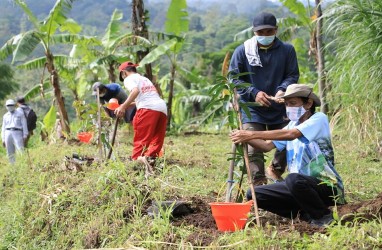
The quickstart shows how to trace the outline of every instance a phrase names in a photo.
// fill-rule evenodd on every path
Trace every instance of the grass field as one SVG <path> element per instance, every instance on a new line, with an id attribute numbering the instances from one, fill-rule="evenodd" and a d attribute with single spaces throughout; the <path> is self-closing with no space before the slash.
<path id="1" fill-rule="evenodd" d="M 146 180 L 142 166 L 127 160 L 131 150 L 131 135 L 122 131 L 118 140 L 114 159 L 102 164 L 95 162 L 88 166 L 83 166 L 81 171 L 72 170 L 65 163 L 65 156 L 71 157 L 73 153 L 98 159 L 98 150 L 96 145 L 75 143 L 59 143 L 48 145 L 38 143 L 25 154 L 17 158 L 17 164 L 13 166 L 8 165 L 4 153 L 0 161 L 0 249 L 78 249 L 85 248 L 176 249 L 219 248 L 236 249 L 377 249 L 382 247 L 382 219 L 377 216 L 367 221 L 358 219 L 363 215 L 356 215 L 353 221 L 332 226 L 324 230 L 299 229 L 296 222 L 261 212 L 261 228 L 256 227 L 254 222 L 249 223 L 244 230 L 231 233 L 218 232 L 211 218 L 208 202 L 224 200 L 231 144 L 226 133 L 216 134 L 196 134 L 167 136 L 165 143 L 165 155 L 161 163 L 162 170 Z M 382 176 L 381 159 L 373 145 L 365 142 L 360 147 L 345 135 L 335 131 L 333 139 L 336 156 L 336 168 L 343 178 L 348 203 L 354 203 L 374 198 L 382 192 Z M 191 206 L 201 214 L 210 215 L 204 222 L 195 215 L 189 215 L 187 220 L 173 220 L 170 215 L 171 211 L 162 211 L 161 216 L 149 216 L 146 211 L 153 201 L 178 200 L 191 202 Z M 248 186 L 244 180 L 244 188 Z"/>

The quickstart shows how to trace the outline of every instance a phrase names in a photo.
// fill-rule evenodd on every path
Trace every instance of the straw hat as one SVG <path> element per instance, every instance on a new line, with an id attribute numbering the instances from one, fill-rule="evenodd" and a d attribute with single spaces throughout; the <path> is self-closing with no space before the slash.
<path id="1" fill-rule="evenodd" d="M 321 104 L 320 100 L 316 94 L 314 93 L 312 88 L 306 85 L 300 84 L 292 84 L 288 86 L 284 95 L 285 96 L 280 96 L 283 98 L 300 97 L 311 98 L 316 106 L 320 106 Z"/>

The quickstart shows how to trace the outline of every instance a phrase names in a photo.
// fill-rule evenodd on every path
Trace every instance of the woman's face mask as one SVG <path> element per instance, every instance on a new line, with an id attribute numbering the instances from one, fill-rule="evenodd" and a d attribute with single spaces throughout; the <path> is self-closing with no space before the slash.
<path id="1" fill-rule="evenodd" d="M 306 111 L 303 107 L 304 106 L 301 106 L 297 107 L 286 107 L 286 113 L 288 118 L 292 121 L 298 121 L 302 115 L 303 115 L 307 112 Z"/>
<path id="2" fill-rule="evenodd" d="M 260 36 L 256 35 L 256 38 L 259 44 L 260 43 L 262 45 L 268 46 L 269 45 L 274 41 L 275 37 L 275 35 L 267 36 Z"/>
<path id="3" fill-rule="evenodd" d="M 6 106 L 6 109 L 10 112 L 12 112 L 17 108 L 13 105 L 9 105 L 11 106 Z"/>

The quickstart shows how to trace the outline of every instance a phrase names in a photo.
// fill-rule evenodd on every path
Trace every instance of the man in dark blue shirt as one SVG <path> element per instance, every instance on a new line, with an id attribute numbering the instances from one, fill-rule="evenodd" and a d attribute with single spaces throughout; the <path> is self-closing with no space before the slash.
<path id="1" fill-rule="evenodd" d="M 119 104 L 121 104 L 125 102 L 128 96 L 127 94 L 122 88 L 119 84 L 115 83 L 105 84 L 100 83 L 102 82 L 97 82 L 93 84 L 93 95 L 97 95 L 97 89 L 99 89 L 100 100 L 101 104 L 109 103 L 110 99 L 115 98 L 117 99 Z M 124 120 L 129 123 L 132 121 L 136 111 L 136 109 L 135 105 L 130 107 L 126 110 Z M 109 109 L 105 107 L 105 110 L 109 116 L 114 118 L 115 116 L 114 111 Z"/>
<path id="2" fill-rule="evenodd" d="M 283 42 L 276 37 L 277 29 L 277 21 L 273 14 L 263 12 L 254 17 L 253 26 L 254 36 L 246 41 L 235 49 L 230 64 L 230 70 L 232 74 L 232 82 L 237 85 L 243 83 L 251 83 L 250 87 L 243 88 L 238 88 L 238 93 L 240 96 L 240 101 L 245 103 L 252 102 L 256 102 L 261 106 L 249 107 L 250 117 L 242 110 L 242 118 L 243 128 L 247 130 L 260 131 L 280 129 L 288 124 L 285 113 L 285 106 L 274 101 L 274 97 L 278 97 L 284 94 L 286 89 L 290 84 L 297 83 L 299 76 L 299 71 L 295 49 L 292 45 Z M 253 148 L 249 146 L 250 164 L 250 168 L 254 178 L 254 184 L 262 184 L 266 183 L 264 163 L 264 155 L 261 153 L 255 153 Z M 280 152 L 276 151 L 270 170 L 268 173 L 273 179 L 279 179 L 284 171 L 286 166 L 286 158 L 285 151 Z M 249 73 L 235 78 L 235 74 L 245 73 Z"/>

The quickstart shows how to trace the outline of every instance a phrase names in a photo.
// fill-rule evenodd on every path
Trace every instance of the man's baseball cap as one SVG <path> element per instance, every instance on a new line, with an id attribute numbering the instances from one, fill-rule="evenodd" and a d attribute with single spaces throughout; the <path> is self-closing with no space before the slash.
<path id="1" fill-rule="evenodd" d="M 16 102 L 22 104 L 26 103 L 25 102 L 25 100 L 24 96 L 20 96 L 16 97 Z"/>
<path id="2" fill-rule="evenodd" d="M 269 28 L 277 28 L 277 23 L 276 18 L 273 14 L 265 12 L 261 12 L 256 16 L 254 17 L 253 22 L 253 31 L 256 31 Z"/>
<path id="3" fill-rule="evenodd" d="M 306 85 L 300 84 L 292 84 L 288 86 L 284 95 L 280 97 L 284 98 L 299 97 L 303 97 L 312 99 L 316 106 L 320 106 L 321 104 L 320 100 L 316 94 L 314 93 L 312 88 Z"/>
<path id="4" fill-rule="evenodd" d="M 119 77 L 120 81 L 121 81 L 125 80 L 122 78 L 121 71 L 122 71 L 128 68 L 129 67 L 137 67 L 140 65 L 138 64 L 134 64 L 133 62 L 129 61 L 127 62 L 122 63 L 119 67 L 119 73 L 120 71 Z"/>
<path id="5" fill-rule="evenodd" d="M 95 82 L 92 87 L 93 93 L 92 91 L 92 95 L 97 95 L 97 89 L 101 90 L 105 87 L 104 84 L 103 84 L 100 82 Z"/>
<path id="6" fill-rule="evenodd" d="M 12 99 L 8 99 L 6 102 L 6 106 L 15 106 L 16 104 L 14 100 Z"/>

